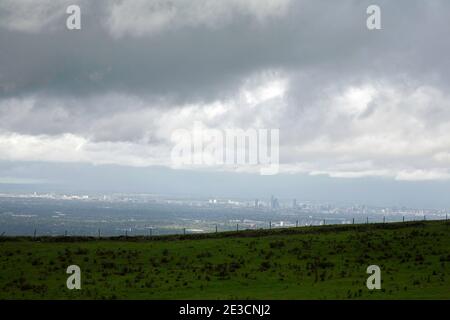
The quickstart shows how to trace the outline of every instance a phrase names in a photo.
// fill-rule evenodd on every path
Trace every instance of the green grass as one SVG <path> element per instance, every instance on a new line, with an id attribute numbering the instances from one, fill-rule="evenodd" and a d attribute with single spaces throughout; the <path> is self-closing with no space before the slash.
<path id="1" fill-rule="evenodd" d="M 104 238 L 46 237 L 34 239 L 22 237 L 0 237 L 0 299 L 248 299 L 450 299 L 450 225 L 443 221 L 331 226 L 236 232 L 182 236 L 115 238 Z M 68 290 L 66 286 L 66 269 L 71 263 L 81 267 L 82 290 Z M 367 279 L 366 268 L 373 263 L 381 267 L 382 290 L 368 290 L 365 284 Z"/>

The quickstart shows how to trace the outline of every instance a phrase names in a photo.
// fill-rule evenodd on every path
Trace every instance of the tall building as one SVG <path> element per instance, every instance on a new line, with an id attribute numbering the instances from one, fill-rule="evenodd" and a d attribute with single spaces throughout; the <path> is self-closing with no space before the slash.
<path id="1" fill-rule="evenodd" d="M 271 203 L 270 201 L 271 207 L 271 209 L 275 209 L 279 208 L 279 203 L 277 198 L 275 198 L 272 194 L 271 199 Z"/>
<path id="2" fill-rule="evenodd" d="M 295 208 L 297 208 L 297 204 L 296 199 L 293 199 L 292 207 Z"/>
<path id="3" fill-rule="evenodd" d="M 258 208 L 259 206 L 259 201 L 257 198 L 254 203 L 255 208 Z"/>

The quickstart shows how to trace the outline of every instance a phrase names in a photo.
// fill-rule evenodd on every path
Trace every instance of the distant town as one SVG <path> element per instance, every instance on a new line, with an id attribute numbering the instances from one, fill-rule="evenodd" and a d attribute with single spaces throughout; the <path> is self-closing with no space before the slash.
<path id="1" fill-rule="evenodd" d="M 33 192 L 35 193 L 0 193 L 0 199 L 10 198 L 60 200 L 75 201 L 98 202 L 120 203 L 124 204 L 129 203 L 171 205 L 203 208 L 235 210 L 246 209 L 254 209 L 260 211 L 279 213 L 295 213 L 308 214 L 345 215 L 364 216 L 383 215 L 385 218 L 401 216 L 410 219 L 438 219 L 448 217 L 449 209 L 438 209 L 372 206 L 363 204 L 342 205 L 325 203 L 320 203 L 309 201 L 302 201 L 295 199 L 280 199 L 273 195 L 268 199 L 242 199 L 179 197 L 168 196 L 152 194 L 76 194 L 42 193 Z"/>

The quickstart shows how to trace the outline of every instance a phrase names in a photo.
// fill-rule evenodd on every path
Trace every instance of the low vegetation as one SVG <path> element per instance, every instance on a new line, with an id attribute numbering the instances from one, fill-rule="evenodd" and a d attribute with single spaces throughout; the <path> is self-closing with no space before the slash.
<path id="1" fill-rule="evenodd" d="M 330 226 L 233 232 L 182 236 L 109 238 L 45 237 L 41 238 L 13 237 L 0 237 L 0 299 L 419 299 L 450 299 L 450 224 L 444 221 L 423 221 L 403 223 Z M 382 290 L 368 290 L 366 286 L 367 267 L 374 264 L 381 267 Z M 81 268 L 81 290 L 69 290 L 66 286 L 66 267 L 74 264 Z"/>

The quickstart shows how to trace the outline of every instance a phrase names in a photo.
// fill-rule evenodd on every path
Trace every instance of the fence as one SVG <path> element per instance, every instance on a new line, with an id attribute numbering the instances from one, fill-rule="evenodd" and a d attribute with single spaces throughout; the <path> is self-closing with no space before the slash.
<path id="1" fill-rule="evenodd" d="M 339 219 L 334 218 L 322 219 L 311 219 L 312 223 L 306 223 L 300 224 L 300 220 L 293 221 L 284 221 L 277 224 L 272 221 L 268 221 L 267 223 L 251 224 L 243 222 L 233 225 L 229 223 L 214 224 L 207 230 L 200 230 L 190 229 L 186 227 L 180 228 L 145 227 L 146 232 L 140 231 L 144 228 L 136 228 L 134 233 L 132 228 L 123 229 L 123 232 L 114 232 L 108 231 L 104 232 L 98 227 L 96 234 L 88 233 L 82 233 L 70 232 L 64 229 L 64 233 L 46 232 L 39 233 L 36 227 L 33 232 L 33 238 L 40 236 L 96 236 L 99 238 L 109 236 L 148 236 L 181 235 L 204 233 L 212 233 L 236 231 L 237 232 L 247 230 L 256 230 L 288 228 L 296 228 L 326 225 L 359 224 L 382 223 L 393 223 L 419 221 L 427 221 L 427 215 L 422 217 L 409 217 L 403 216 L 398 220 L 389 220 L 384 216 L 378 219 L 371 217 L 346 219 L 340 223 L 335 223 Z M 429 219 L 434 221 L 443 220 L 448 221 L 448 213 L 445 218 L 439 219 L 435 218 Z M 4 231 L 0 235 L 1 237 L 9 235 Z M 25 234 L 16 236 L 30 236 Z"/>

